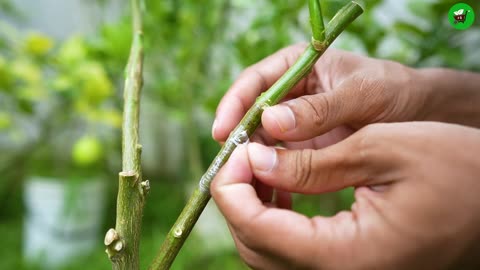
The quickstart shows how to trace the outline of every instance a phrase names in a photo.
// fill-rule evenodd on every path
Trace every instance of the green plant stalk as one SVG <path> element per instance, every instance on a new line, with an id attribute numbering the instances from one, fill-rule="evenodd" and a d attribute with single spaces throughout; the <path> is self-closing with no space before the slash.
<path id="1" fill-rule="evenodd" d="M 267 107 L 275 105 L 303 78 L 310 73 L 311 69 L 318 59 L 342 31 L 355 19 L 364 11 L 356 2 L 351 2 L 342 8 L 334 17 L 327 26 L 325 33 L 325 39 L 321 41 L 323 46 L 319 47 L 312 44 L 309 45 L 293 66 L 292 65 L 281 78 L 257 99 L 231 134 L 201 179 L 199 185 L 194 191 L 186 205 L 175 223 L 167 235 L 165 240 L 157 256 L 150 267 L 150 269 L 169 269 L 175 258 L 209 200 L 211 196 L 209 191 L 209 187 L 211 182 L 220 169 L 227 161 L 234 149 L 240 144 L 247 142 L 249 138 L 260 124 L 262 111 Z M 313 13 L 320 17 L 321 13 Z M 311 20 L 314 22 L 319 20 Z"/>
<path id="2" fill-rule="evenodd" d="M 132 12 L 133 37 L 131 49 L 125 72 L 126 76 L 124 90 L 124 106 L 122 130 L 122 172 L 119 173 L 119 187 L 117 201 L 116 229 L 110 229 L 106 234 L 104 242 L 107 248 L 106 251 L 112 263 L 113 269 L 123 269 L 134 270 L 139 269 L 139 247 L 143 209 L 146 195 L 150 186 L 148 180 L 142 182 L 141 161 L 141 151 L 142 147 L 139 143 L 139 117 L 140 95 L 143 83 L 143 48 L 142 17 L 140 5 L 140 0 L 131 0 Z"/>
<path id="3" fill-rule="evenodd" d="M 310 0 L 309 2 L 310 22 L 312 30 L 312 39 L 319 42 L 325 40 L 325 32 L 323 18 L 321 10 L 321 8 L 319 0 Z"/>

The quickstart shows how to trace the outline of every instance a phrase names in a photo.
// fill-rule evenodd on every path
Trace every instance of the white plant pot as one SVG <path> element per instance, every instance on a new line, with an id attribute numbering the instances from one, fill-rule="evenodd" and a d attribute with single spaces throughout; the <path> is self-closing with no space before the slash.
<path id="1" fill-rule="evenodd" d="M 33 177 L 25 182 L 24 193 L 24 199 L 26 207 L 26 216 L 24 222 L 24 255 L 27 260 L 38 262 L 49 268 L 62 265 L 68 262 L 76 256 L 86 254 L 102 243 L 100 232 L 104 210 L 104 203 L 106 186 L 104 181 L 96 180 L 74 183 L 51 178 Z"/>

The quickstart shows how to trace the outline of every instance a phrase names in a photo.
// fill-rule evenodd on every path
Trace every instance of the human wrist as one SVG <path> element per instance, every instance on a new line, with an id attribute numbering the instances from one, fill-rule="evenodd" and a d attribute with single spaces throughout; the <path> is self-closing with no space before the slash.
<path id="1" fill-rule="evenodd" d="M 480 127 L 480 89 L 477 88 L 480 83 L 480 74 L 464 71 L 458 71 L 442 68 L 424 68 L 415 70 L 416 82 L 415 88 L 426 96 L 423 111 L 422 120 L 446 122 L 460 124 L 477 127 Z"/>

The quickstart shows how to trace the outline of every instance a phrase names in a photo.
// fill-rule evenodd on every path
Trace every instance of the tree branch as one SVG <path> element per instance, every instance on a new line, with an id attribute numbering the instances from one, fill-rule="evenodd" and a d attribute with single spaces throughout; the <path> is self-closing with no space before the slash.
<path id="1" fill-rule="evenodd" d="M 325 38 L 325 32 L 323 18 L 320 5 L 319 0 L 310 0 L 309 3 L 310 20 L 312 31 L 312 41 L 322 42 Z"/>
<path id="2" fill-rule="evenodd" d="M 277 104 L 288 92 L 294 86 L 309 73 L 318 59 L 341 32 L 356 18 L 363 12 L 362 8 L 355 2 L 351 2 L 341 9 L 328 25 L 325 31 L 323 31 L 323 21 L 320 11 L 320 6 L 316 0 L 308 6 L 313 9 L 310 14 L 315 17 L 311 19 L 314 36 L 312 40 L 321 42 L 321 47 L 313 42 L 306 49 L 296 62 L 280 79 L 258 98 L 255 103 L 249 110 L 241 121 L 231 134 L 201 179 L 199 185 L 195 190 L 175 223 L 167 235 L 165 240 L 157 256 L 150 267 L 150 269 L 169 269 L 180 249 L 187 238 L 210 198 L 209 187 L 211 182 L 221 168 L 226 162 L 235 148 L 240 144 L 247 142 L 249 138 L 260 124 L 261 116 L 264 108 L 270 106 Z M 324 32 L 324 38 L 321 36 Z"/>
<path id="3" fill-rule="evenodd" d="M 139 269 L 139 246 L 141 231 L 142 216 L 145 198 L 149 188 L 149 184 L 148 180 L 142 182 L 141 161 L 141 151 L 142 147 L 139 143 L 139 109 L 140 95 L 143 83 L 142 70 L 143 66 L 142 17 L 140 4 L 140 0 L 131 0 L 133 33 L 133 39 L 130 54 L 126 68 L 126 75 L 124 91 L 124 106 L 122 132 L 122 172 L 119 173 L 119 188 L 117 200 L 117 207 L 116 228 L 108 231 L 105 237 L 104 243 L 107 247 L 106 251 L 111 261 L 114 269 L 123 269 L 134 270 Z"/>

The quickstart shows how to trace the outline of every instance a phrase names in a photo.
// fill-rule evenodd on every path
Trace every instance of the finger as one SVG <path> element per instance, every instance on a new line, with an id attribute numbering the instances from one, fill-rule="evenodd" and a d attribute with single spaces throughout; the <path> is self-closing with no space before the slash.
<path id="1" fill-rule="evenodd" d="M 220 170 L 212 184 L 211 191 L 214 199 L 219 209 L 225 217 L 234 236 L 237 247 L 247 251 L 252 257 L 245 259 L 250 262 L 259 260 L 265 265 L 280 259 L 284 262 L 295 263 L 286 268 L 291 269 L 316 268 L 321 269 L 339 265 L 342 269 L 346 267 L 345 256 L 354 256 L 355 252 L 365 246 L 364 238 L 359 237 L 360 232 L 366 233 L 364 229 L 359 231 L 359 224 L 370 224 L 372 213 L 376 208 L 371 206 L 370 200 L 360 200 L 359 191 L 356 192 L 357 202 L 355 213 L 351 212 L 342 212 L 331 218 L 315 217 L 311 219 L 289 210 L 267 207 L 258 198 L 254 189 L 251 184 L 253 175 L 250 166 L 246 146 L 240 146 L 234 152 L 225 166 Z"/>
<path id="2" fill-rule="evenodd" d="M 387 136 L 370 133 L 376 133 L 370 128 L 358 132 L 338 143 L 319 150 L 304 149 L 300 150 L 283 150 L 252 143 L 248 145 L 249 159 L 255 178 L 274 188 L 292 192 L 309 193 L 318 193 L 339 190 L 351 186 L 382 184 L 394 180 L 400 176 L 394 174 L 400 172 L 395 168 L 402 159 L 398 158 L 399 152 L 406 151 L 401 146 L 389 145 Z M 389 131 L 389 127 L 379 129 Z"/>
<path id="3" fill-rule="evenodd" d="M 275 254 L 280 254 L 295 261 L 304 261 L 306 256 L 308 258 L 313 258 L 313 252 L 317 249 L 311 240 L 315 233 L 311 220 L 304 216 L 288 210 L 266 207 L 258 197 L 254 189 L 251 184 L 252 180 L 252 173 L 248 159 L 247 151 L 245 146 L 240 146 L 234 152 L 227 163 L 222 168 L 213 181 L 211 187 L 212 195 L 218 207 L 227 220 L 232 226 L 241 242 L 246 244 L 250 249 L 258 251 L 263 251 L 267 250 Z M 294 250 L 290 249 L 293 245 L 297 246 Z"/>
<path id="4" fill-rule="evenodd" d="M 360 75 L 356 75 L 344 80 L 337 88 L 332 91 L 313 95 L 306 95 L 265 109 L 262 115 L 262 124 L 266 131 L 273 137 L 280 140 L 295 141 L 310 139 L 325 133 L 339 126 L 345 125 L 356 126 L 358 127 L 369 122 L 378 120 L 382 114 L 389 110 L 389 104 L 394 104 L 395 100 L 388 101 L 386 96 L 381 94 L 376 87 L 380 87 L 378 83 L 370 83 Z"/>
<path id="5" fill-rule="evenodd" d="M 216 116 L 212 130 L 212 135 L 215 140 L 221 141 L 225 141 L 232 130 L 240 121 L 246 112 L 253 104 L 255 100 L 261 93 L 269 88 L 294 62 L 302 52 L 306 45 L 302 44 L 292 46 L 285 48 L 244 70 L 225 95 L 220 102 L 217 109 Z M 300 82 L 295 88 L 300 88 L 304 87 L 304 82 Z"/>
<path id="6" fill-rule="evenodd" d="M 272 138 L 260 125 L 254 133 L 250 138 L 250 141 L 260 143 L 264 145 L 273 146 L 279 143 L 279 140 Z"/>
<path id="7" fill-rule="evenodd" d="M 291 149 L 321 149 L 339 142 L 343 140 L 349 136 L 354 133 L 355 130 L 345 126 L 340 126 L 326 133 L 309 140 L 301 141 L 285 141 L 283 144 L 286 148 Z M 263 144 L 266 145 L 268 144 Z"/>
<path id="8" fill-rule="evenodd" d="M 229 229 L 239 254 L 244 262 L 252 269 L 292 269 L 287 267 L 284 262 L 278 258 L 270 259 L 268 255 L 257 252 L 247 247 L 237 236 L 235 231 L 232 227 L 232 225 L 228 224 Z"/>

